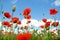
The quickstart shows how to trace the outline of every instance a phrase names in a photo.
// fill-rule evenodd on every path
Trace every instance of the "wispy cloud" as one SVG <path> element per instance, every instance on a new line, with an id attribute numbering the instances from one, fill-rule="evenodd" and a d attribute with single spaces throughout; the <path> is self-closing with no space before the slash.
<path id="1" fill-rule="evenodd" d="M 55 0 L 54 3 L 55 6 L 60 6 L 60 0 Z"/>
<path id="2" fill-rule="evenodd" d="M 12 0 L 11 3 L 14 4 L 19 0 Z"/>

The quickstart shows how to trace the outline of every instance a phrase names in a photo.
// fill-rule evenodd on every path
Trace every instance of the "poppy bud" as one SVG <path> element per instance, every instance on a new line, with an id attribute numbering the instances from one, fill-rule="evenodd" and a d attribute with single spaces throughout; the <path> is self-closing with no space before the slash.
<path id="1" fill-rule="evenodd" d="M 12 8 L 12 10 L 14 13 L 16 9 L 16 5 L 15 4 Z"/>

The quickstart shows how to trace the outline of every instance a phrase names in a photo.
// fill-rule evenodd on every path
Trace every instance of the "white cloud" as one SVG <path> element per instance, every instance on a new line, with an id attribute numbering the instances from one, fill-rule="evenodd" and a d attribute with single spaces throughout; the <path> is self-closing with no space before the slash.
<path id="1" fill-rule="evenodd" d="M 21 22 L 23 23 L 20 25 L 24 26 L 22 27 L 27 26 L 27 19 L 23 19 Z"/>
<path id="2" fill-rule="evenodd" d="M 31 21 L 32 22 L 28 24 L 29 26 L 34 25 L 32 26 L 38 27 L 43 24 L 44 24 L 44 22 L 36 20 L 37 19 L 30 19 Z M 21 22 L 23 23 L 20 25 L 24 26 L 27 26 L 26 22 L 27 24 L 27 19 L 23 19 Z"/>
<path id="3" fill-rule="evenodd" d="M 21 26 L 24 26 L 22 27 L 29 25 L 31 28 L 31 24 L 32 25 L 36 27 L 38 27 L 45 24 L 42 20 L 39 20 L 39 21 L 35 19 L 30 19 L 31 21 L 31 23 L 27 24 L 27 19 L 24 19 L 20 22 L 22 22 Z M 47 19 L 47 21 L 51 21 L 52 24 L 54 21 L 53 19 Z M 56 21 L 58 21 L 57 19 Z M 59 22 L 60 24 L 60 21 Z"/>
<path id="4" fill-rule="evenodd" d="M 33 21 L 31 18 L 31 25 L 33 25 L 37 27 L 39 26 L 39 24 L 38 20 L 33 19 Z"/>
<path id="5" fill-rule="evenodd" d="M 19 0 L 12 0 L 12 2 L 11 0 L 12 4 L 14 4 Z"/>
<path id="6" fill-rule="evenodd" d="M 55 0 L 54 2 L 55 6 L 60 6 L 60 0 Z"/>

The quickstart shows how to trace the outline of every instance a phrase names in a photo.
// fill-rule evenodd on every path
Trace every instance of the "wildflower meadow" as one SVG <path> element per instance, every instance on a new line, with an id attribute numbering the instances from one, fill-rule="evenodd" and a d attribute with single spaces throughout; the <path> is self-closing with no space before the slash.
<path id="1" fill-rule="evenodd" d="M 33 16 L 32 15 L 33 13 L 32 13 L 33 11 L 32 10 L 33 8 L 30 7 L 26 7 L 23 10 L 19 10 L 19 8 L 17 8 L 17 4 L 15 4 L 17 0 L 14 1 L 12 6 L 11 6 L 11 10 L 10 10 L 10 7 L 8 11 L 7 8 L 5 7 L 6 9 L 5 10 L 3 9 L 4 6 L 3 6 L 4 1 L 6 1 L 6 0 L 3 0 L 1 1 L 1 5 L 0 6 L 1 8 L 0 8 L 0 19 L 2 20 L 0 21 L 0 40 L 60 40 L 60 20 L 57 19 L 57 17 L 58 15 L 57 14 L 59 13 L 59 10 L 57 8 L 54 7 L 50 7 L 48 11 L 49 13 L 48 13 L 53 19 L 47 18 L 44 16 L 47 15 L 47 17 L 49 17 L 47 14 L 43 14 L 43 18 L 41 20 L 34 20 L 34 19 L 32 19 Z M 18 14 L 18 11 L 23 11 L 22 12 Z M 23 20 L 20 19 L 21 16 L 22 16 Z M 41 15 L 39 16 L 40 19 Z M 19 15 L 19 17 L 16 16 Z M 15 13 L 17 11 L 17 13 Z M 7 3 L 8 4 L 8 2 Z M 24 6 L 26 6 L 24 5 Z M 12 11 L 10 12 L 10 11 Z M 23 4 L 22 4 L 23 5 Z M 20 6 L 21 7 L 21 6 Z M 23 8 L 23 7 L 22 8 Z M 7 11 L 6 10 L 7 10 Z M 9 10 L 10 10 L 10 11 Z M 37 10 L 38 11 L 38 10 Z M 35 11 L 34 11 L 35 12 Z M 35 14 L 34 15 L 35 15 Z M 36 14 L 37 15 L 37 14 Z M 38 14 L 39 15 L 39 14 Z M 57 15 L 57 16 L 56 15 Z M 36 17 L 36 16 L 35 17 Z M 54 19 L 54 20 L 53 20 Z"/>

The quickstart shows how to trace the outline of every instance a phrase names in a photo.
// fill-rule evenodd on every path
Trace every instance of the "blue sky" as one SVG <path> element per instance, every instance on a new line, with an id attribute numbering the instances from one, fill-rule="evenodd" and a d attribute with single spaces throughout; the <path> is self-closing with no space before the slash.
<path id="1" fill-rule="evenodd" d="M 60 10 L 60 6 L 57 6 L 53 3 L 57 0 L 4 0 L 3 4 L 2 5 L 3 5 L 3 9 L 1 10 L 7 11 L 11 13 L 12 13 L 12 6 L 15 5 L 16 5 L 16 11 L 14 12 L 14 16 L 19 17 L 21 21 L 23 18 L 23 16 L 20 16 L 20 12 L 21 14 L 25 8 L 31 8 L 31 13 L 32 19 L 42 20 L 40 19 L 44 18 L 48 18 L 46 19 L 51 18 L 52 18 L 50 14 L 49 13 L 49 9 L 52 8 L 56 8 L 58 10 L 58 14 L 56 16 L 58 20 L 59 18 L 60 12 L 59 8 Z M 3 0 L 0 0 L 0 6 L 1 8 L 1 1 Z M 0 13 L 0 18 L 1 19 L 1 18 L 2 17 Z M 43 12 L 45 15 L 43 17 Z M 7 20 L 8 20 L 8 19 L 7 18 Z M 0 20 L 0 21 L 1 21 L 1 20 Z"/>

